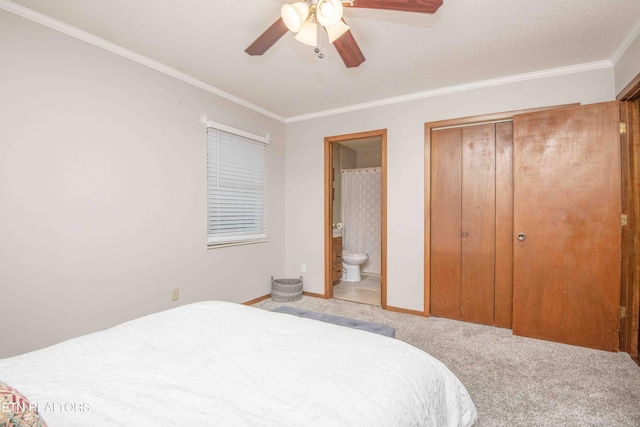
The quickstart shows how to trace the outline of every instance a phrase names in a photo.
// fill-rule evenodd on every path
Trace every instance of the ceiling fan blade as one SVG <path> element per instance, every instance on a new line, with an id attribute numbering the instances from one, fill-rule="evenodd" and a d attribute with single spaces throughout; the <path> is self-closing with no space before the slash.
<path id="1" fill-rule="evenodd" d="M 244 51 L 250 55 L 262 55 L 285 34 L 289 31 L 282 18 L 280 18 L 263 33 Z"/>
<path id="2" fill-rule="evenodd" d="M 342 3 L 347 7 L 365 8 L 391 10 L 403 11 L 434 14 L 443 3 L 443 0 L 354 0 L 352 6 L 348 3 Z"/>
<path id="3" fill-rule="evenodd" d="M 365 58 L 353 36 L 349 30 L 336 40 L 333 43 L 347 68 L 357 67 L 365 61 Z"/>

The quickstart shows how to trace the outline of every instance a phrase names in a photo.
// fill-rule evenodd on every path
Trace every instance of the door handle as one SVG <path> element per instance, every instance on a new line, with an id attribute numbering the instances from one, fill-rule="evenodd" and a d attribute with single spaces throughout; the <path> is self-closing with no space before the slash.
<path id="1" fill-rule="evenodd" d="M 527 236 L 523 233 L 519 233 L 517 237 L 519 241 L 524 241 L 526 237 Z"/>

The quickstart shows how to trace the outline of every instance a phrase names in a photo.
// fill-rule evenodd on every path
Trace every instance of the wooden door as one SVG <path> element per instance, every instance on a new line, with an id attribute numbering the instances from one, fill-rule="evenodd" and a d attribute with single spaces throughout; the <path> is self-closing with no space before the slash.
<path id="1" fill-rule="evenodd" d="M 462 201 L 461 224 L 462 235 L 461 260 L 461 316 L 461 320 L 490 325 L 494 324 L 495 215 L 495 124 L 491 123 L 461 128 L 462 136 Z"/>
<path id="2" fill-rule="evenodd" d="M 437 130 L 432 133 L 431 148 L 431 304 L 431 315 L 460 320 L 461 316 L 460 308 L 461 304 L 460 288 L 461 284 L 461 257 L 462 167 L 461 161 L 462 145 L 462 133 L 460 128 Z"/>
<path id="3" fill-rule="evenodd" d="M 491 325 L 495 324 L 496 290 L 496 205 L 496 137 L 498 133 L 501 141 L 500 152 L 509 172 L 511 158 L 510 137 L 504 137 L 504 131 L 498 132 L 495 122 L 470 126 L 432 131 L 431 139 L 431 281 L 431 315 Z M 508 286 L 508 304 L 500 304 L 501 309 L 507 307 L 509 314 L 500 316 L 500 325 L 510 327 L 511 300 L 510 277 L 502 281 L 503 287 Z M 500 198 L 506 208 L 511 209 L 510 193 Z M 507 244 L 511 245 L 511 236 L 509 231 Z M 499 169 L 504 173 L 505 165 Z"/>
<path id="4" fill-rule="evenodd" d="M 525 240 L 514 239 L 513 328 L 514 334 L 593 348 L 615 351 L 618 346 L 618 313 L 620 294 L 621 207 L 619 109 L 617 101 L 514 116 L 514 233 Z"/>
<path id="5" fill-rule="evenodd" d="M 494 321 L 495 326 L 506 328 L 512 328 L 512 304 L 513 298 L 512 293 L 513 271 L 513 127 L 511 121 L 496 123 L 496 187 L 495 264 L 495 298 Z"/>

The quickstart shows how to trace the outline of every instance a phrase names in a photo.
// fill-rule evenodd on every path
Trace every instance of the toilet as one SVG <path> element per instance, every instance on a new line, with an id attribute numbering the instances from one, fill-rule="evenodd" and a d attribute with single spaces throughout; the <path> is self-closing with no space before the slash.
<path id="1" fill-rule="evenodd" d="M 361 282 L 361 274 L 360 270 L 361 266 L 368 258 L 368 254 L 364 253 L 357 253 L 353 252 L 343 251 L 342 255 L 343 273 L 342 280 L 348 282 Z"/>

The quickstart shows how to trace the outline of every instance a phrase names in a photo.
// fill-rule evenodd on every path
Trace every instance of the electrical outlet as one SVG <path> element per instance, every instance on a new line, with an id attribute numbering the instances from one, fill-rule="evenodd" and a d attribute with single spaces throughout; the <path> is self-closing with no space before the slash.
<path id="1" fill-rule="evenodd" d="M 306 264 L 302 264 L 301 267 L 301 271 L 302 273 L 306 273 L 307 271 L 307 266 Z"/>
<path id="2" fill-rule="evenodd" d="M 179 288 L 176 288 L 172 289 L 172 301 L 175 301 L 179 300 Z"/>

